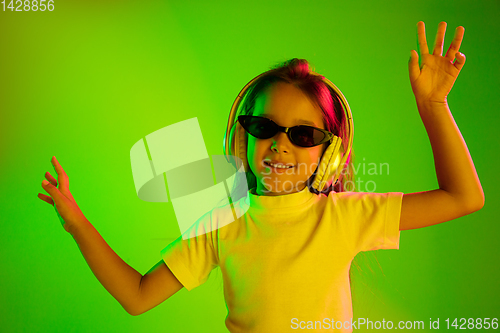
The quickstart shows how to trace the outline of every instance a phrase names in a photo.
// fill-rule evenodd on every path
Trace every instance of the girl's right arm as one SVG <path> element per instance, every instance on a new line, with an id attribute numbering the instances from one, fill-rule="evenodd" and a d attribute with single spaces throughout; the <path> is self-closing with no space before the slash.
<path id="1" fill-rule="evenodd" d="M 96 277 L 105 288 L 124 308 L 130 315 L 138 315 L 149 310 L 167 299 L 183 287 L 181 283 L 175 277 L 163 261 L 158 262 L 147 274 L 143 276 L 133 268 L 126 263 L 116 254 L 82 213 L 69 191 L 68 177 L 54 156 L 51 160 L 58 175 L 59 187 L 57 189 L 57 181 L 47 172 L 46 177 L 50 182 L 42 181 L 42 187 L 51 195 L 49 196 L 39 193 L 39 198 L 50 204 L 54 205 L 65 230 L 73 236 L 90 268 Z"/>
<path id="2" fill-rule="evenodd" d="M 139 315 L 160 304 L 182 288 L 183 286 L 172 273 L 162 260 L 155 265 L 147 274 L 143 276 L 119 257 L 104 240 L 91 223 L 85 220 L 73 231 L 72 235 L 79 247 L 86 261 L 96 277 L 104 287 L 123 307 L 130 315 Z"/>

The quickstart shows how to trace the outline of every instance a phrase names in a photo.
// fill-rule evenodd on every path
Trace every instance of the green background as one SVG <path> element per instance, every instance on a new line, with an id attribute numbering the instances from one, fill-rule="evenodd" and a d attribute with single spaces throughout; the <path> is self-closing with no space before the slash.
<path id="1" fill-rule="evenodd" d="M 500 1 L 492 0 L 476 2 L 462 1 L 255 1 L 84 1 L 56 1 L 54 12 L 0 12 L 0 147 L 2 183 L 0 194 L 0 277 L 0 331 L 95 332 L 163 331 L 168 332 L 224 332 L 226 312 L 220 270 L 216 270 L 207 282 L 189 293 L 185 288 L 151 311 L 136 317 L 129 315 L 92 274 L 72 237 L 63 230 L 52 207 L 38 198 L 45 171 L 54 172 L 49 160 L 54 154 L 69 175 L 73 194 L 83 212 L 113 249 L 129 264 L 144 275 L 160 258 L 160 250 L 180 235 L 171 203 L 145 203 L 136 196 L 129 156 L 132 145 L 151 132 L 186 119 L 198 117 L 209 155 L 221 154 L 228 113 L 236 95 L 249 80 L 279 62 L 295 57 L 306 59 L 342 90 L 352 109 L 355 127 L 354 149 L 357 163 L 390 163 L 390 174 L 357 176 L 376 182 L 376 192 L 399 191 L 409 193 L 437 188 L 431 148 L 419 115 L 409 82 L 407 65 L 411 50 L 416 48 L 416 23 L 421 20 L 426 23 L 428 44 L 432 45 L 439 21 L 447 21 L 446 50 L 458 25 L 466 27 L 461 50 L 468 59 L 447 100 L 472 156 L 486 196 L 486 206 L 477 213 L 431 227 L 401 232 L 400 250 L 375 251 L 359 257 L 362 271 L 353 268 L 354 317 L 375 320 L 418 320 L 441 319 L 460 317 L 471 318 L 500 317 L 499 267 L 498 182 L 499 66 Z"/>

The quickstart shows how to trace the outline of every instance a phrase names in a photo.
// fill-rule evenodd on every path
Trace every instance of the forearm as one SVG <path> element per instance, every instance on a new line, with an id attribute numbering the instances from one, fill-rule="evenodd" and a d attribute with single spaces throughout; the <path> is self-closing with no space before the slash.
<path id="1" fill-rule="evenodd" d="M 425 103 L 417 101 L 418 109 L 431 143 L 434 159 L 435 167 L 439 188 L 445 191 L 454 198 L 455 202 L 464 209 L 473 211 L 481 208 L 484 203 L 484 194 L 471 157 L 466 144 L 456 124 L 447 104 L 448 103 Z"/>
<path id="2" fill-rule="evenodd" d="M 86 220 L 79 224 L 77 230 L 71 230 L 71 233 L 89 266 L 96 277 L 104 287 L 125 309 L 128 313 L 134 313 L 139 299 L 140 284 L 142 275 L 122 260 L 111 248 L 92 225 L 91 223 Z"/>

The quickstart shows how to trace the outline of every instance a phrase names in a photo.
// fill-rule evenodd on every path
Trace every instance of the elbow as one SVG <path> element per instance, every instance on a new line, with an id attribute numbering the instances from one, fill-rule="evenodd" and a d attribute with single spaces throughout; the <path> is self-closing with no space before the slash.
<path id="1" fill-rule="evenodd" d="M 149 307 L 144 304 L 138 303 L 134 303 L 132 306 L 130 305 L 127 306 L 122 304 L 122 306 L 128 314 L 132 315 L 133 316 L 138 316 L 152 309 L 155 306 Z"/>
<path id="2" fill-rule="evenodd" d="M 122 303 L 122 306 L 125 311 L 132 316 L 137 316 L 141 313 L 135 309 L 130 308 L 125 306 Z"/>
<path id="3" fill-rule="evenodd" d="M 148 310 L 145 310 L 142 308 L 136 303 L 135 303 L 131 305 L 129 304 L 121 304 L 124 310 L 129 314 L 133 316 L 137 316 L 142 314 L 146 312 Z"/>
<path id="4" fill-rule="evenodd" d="M 145 312 L 146 311 L 141 311 L 137 309 L 133 309 L 125 307 L 124 306 L 125 311 L 129 314 L 133 316 L 137 316 Z"/>
<path id="5" fill-rule="evenodd" d="M 485 199 L 484 194 L 481 190 L 481 194 L 478 198 L 474 207 L 474 208 L 473 212 L 477 211 L 483 208 L 484 207 Z"/>
<path id="6" fill-rule="evenodd" d="M 481 188 L 481 190 L 476 195 L 468 197 L 461 205 L 465 212 L 464 216 L 475 212 L 478 211 L 484 207 L 485 200 L 484 193 Z"/>
<path id="7" fill-rule="evenodd" d="M 478 194 L 475 197 L 473 208 L 473 212 L 477 211 L 483 208 L 484 206 L 485 201 L 484 190 L 483 192 L 481 185 L 478 190 Z"/>

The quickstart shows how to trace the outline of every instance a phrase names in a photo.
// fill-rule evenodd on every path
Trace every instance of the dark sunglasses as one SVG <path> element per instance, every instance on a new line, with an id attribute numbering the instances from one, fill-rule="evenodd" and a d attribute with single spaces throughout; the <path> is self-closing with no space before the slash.
<path id="1" fill-rule="evenodd" d="M 328 131 L 315 127 L 304 125 L 300 125 L 292 127 L 286 127 L 280 126 L 270 119 L 263 117 L 246 115 L 238 116 L 238 120 L 241 125 L 248 133 L 257 138 L 262 139 L 267 139 L 275 136 L 279 132 L 285 132 L 292 143 L 301 147 L 313 147 L 329 141 L 334 137 L 334 134 Z"/>

